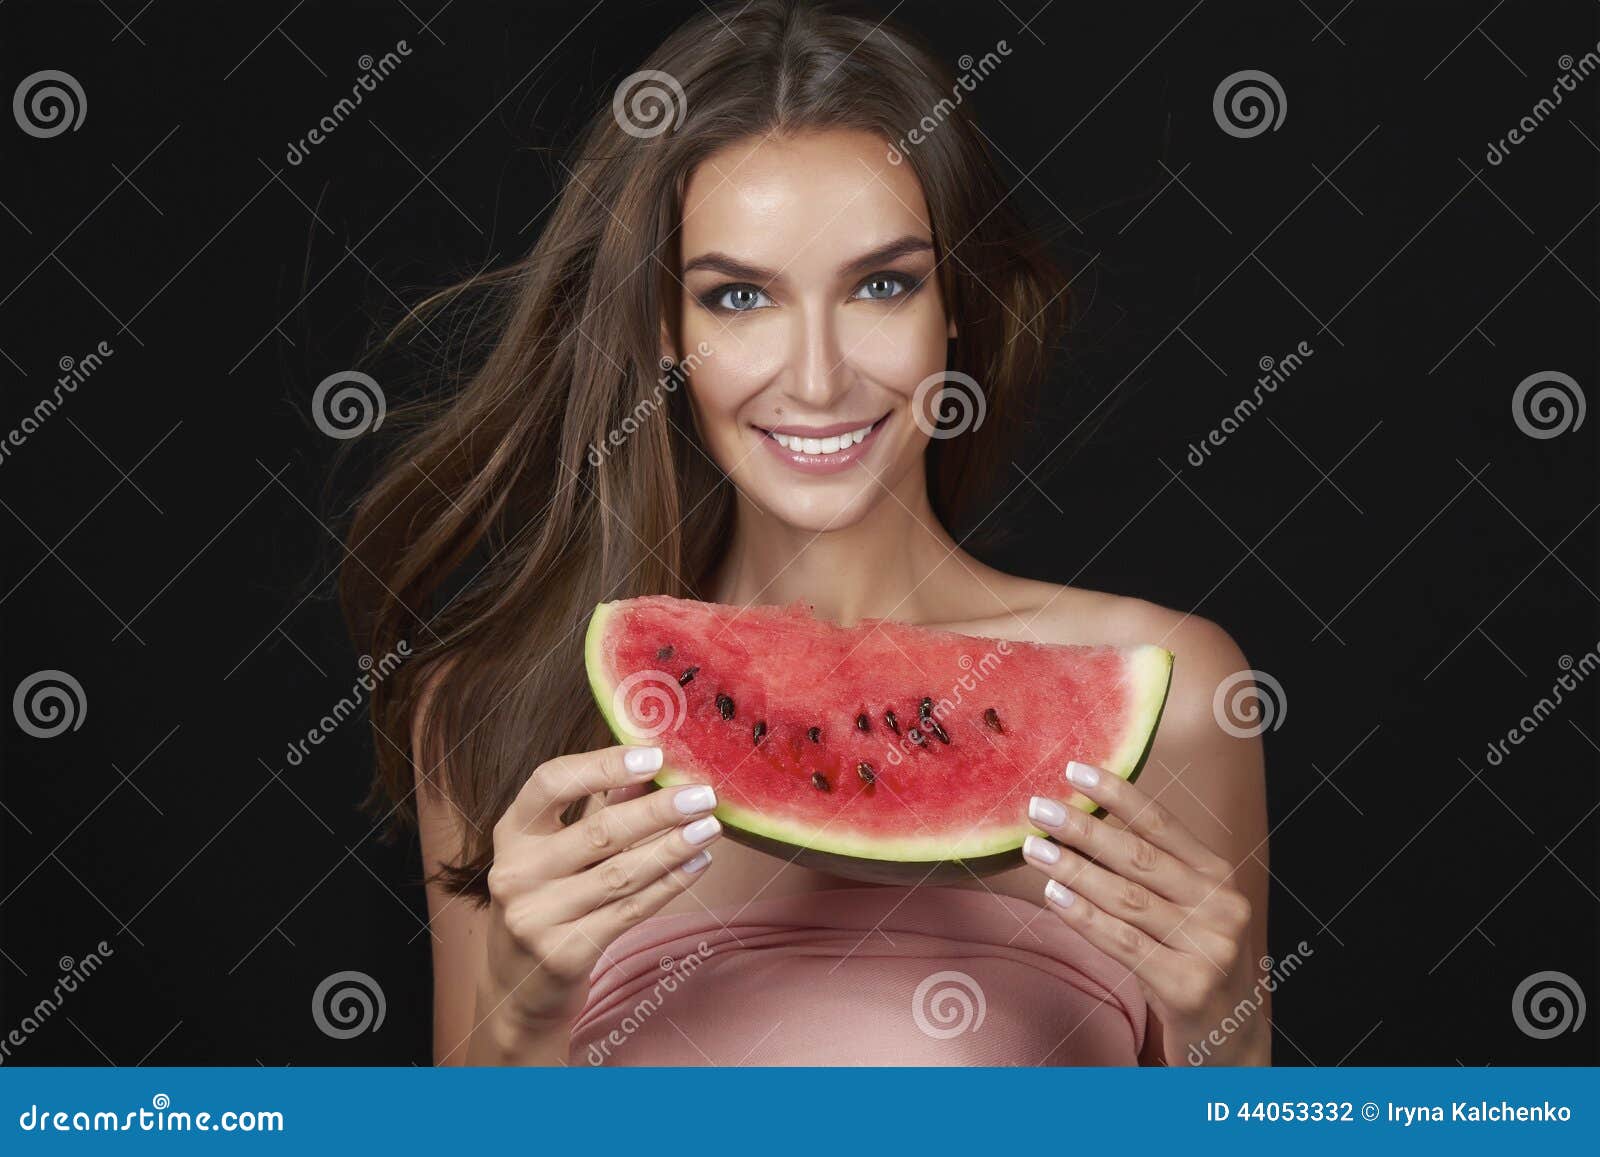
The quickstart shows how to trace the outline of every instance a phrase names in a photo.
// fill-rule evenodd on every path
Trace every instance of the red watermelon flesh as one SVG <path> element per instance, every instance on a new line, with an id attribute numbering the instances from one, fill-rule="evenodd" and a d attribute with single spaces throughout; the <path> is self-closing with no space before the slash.
<path id="1" fill-rule="evenodd" d="M 1023 838 L 1039 831 L 1025 815 L 1030 794 L 1070 799 L 1062 773 L 1070 759 L 1090 763 L 1131 780 L 1148 755 L 1170 682 L 1171 653 L 1153 644 L 1127 648 L 1006 641 L 874 619 L 846 628 L 815 618 L 805 605 L 745 608 L 658 596 L 600 604 L 592 616 L 585 657 L 594 695 L 619 742 L 660 745 L 666 758 L 656 784 L 710 783 L 718 791 L 718 814 L 730 838 L 847 878 L 894 883 L 939 882 L 1019 865 Z"/>

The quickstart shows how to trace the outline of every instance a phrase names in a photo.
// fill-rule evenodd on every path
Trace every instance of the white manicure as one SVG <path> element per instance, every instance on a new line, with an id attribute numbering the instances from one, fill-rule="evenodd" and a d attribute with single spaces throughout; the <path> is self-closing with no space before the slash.
<path id="1" fill-rule="evenodd" d="M 1026 839 L 1023 850 L 1026 857 L 1051 865 L 1059 861 L 1060 855 L 1059 849 L 1049 841 L 1030 834 Z"/>
<path id="2" fill-rule="evenodd" d="M 714 790 L 709 785 L 697 785 L 680 791 L 675 797 L 674 804 L 679 812 L 687 815 L 710 810 L 716 806 L 716 798 Z"/>
<path id="3" fill-rule="evenodd" d="M 659 747 L 634 747 L 625 752 L 623 760 L 625 768 L 629 772 L 637 774 L 659 770 L 663 763 L 663 753 Z"/>
<path id="4" fill-rule="evenodd" d="M 711 854 L 709 850 L 702 850 L 682 865 L 683 870 L 691 874 L 699 872 L 711 862 Z"/>
<path id="5" fill-rule="evenodd" d="M 1033 796 L 1030 800 L 1028 812 L 1031 819 L 1045 826 L 1054 827 L 1060 826 L 1065 820 L 1066 816 L 1065 808 L 1055 801 L 1043 797 Z"/>
<path id="6" fill-rule="evenodd" d="M 704 844 L 717 835 L 721 828 L 720 822 L 713 816 L 708 816 L 687 825 L 683 830 L 684 838 L 692 845 Z"/>
<path id="7" fill-rule="evenodd" d="M 1099 782 L 1100 776 L 1098 770 L 1091 766 L 1073 760 L 1066 767 L 1066 778 L 1078 786 L 1093 787 Z"/>

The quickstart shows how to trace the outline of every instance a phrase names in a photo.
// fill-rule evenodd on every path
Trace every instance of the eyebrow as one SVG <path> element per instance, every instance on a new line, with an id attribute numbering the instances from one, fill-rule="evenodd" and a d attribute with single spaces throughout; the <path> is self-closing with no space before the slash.
<path id="1" fill-rule="evenodd" d="M 845 263 L 838 271 L 841 276 L 874 268 L 914 253 L 932 252 L 934 247 L 930 238 L 914 235 L 905 235 L 877 247 Z M 777 279 L 777 272 L 753 265 L 718 251 L 710 251 L 686 261 L 683 272 L 684 277 L 695 270 L 704 269 L 759 284 L 767 284 Z"/>

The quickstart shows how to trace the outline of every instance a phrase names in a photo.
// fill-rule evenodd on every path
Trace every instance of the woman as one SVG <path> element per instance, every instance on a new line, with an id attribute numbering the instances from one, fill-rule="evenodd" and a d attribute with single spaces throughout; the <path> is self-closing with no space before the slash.
<path id="1" fill-rule="evenodd" d="M 589 129 L 538 243 L 525 259 L 485 280 L 498 305 L 492 349 L 454 399 L 426 410 L 355 513 L 342 596 L 360 646 L 376 655 L 407 639 L 418 656 L 380 686 L 373 703 L 382 801 L 419 823 L 433 936 L 436 1058 L 440 1063 L 1269 1063 L 1269 1008 L 1242 1009 L 1266 949 L 1266 835 L 1261 746 L 1219 729 L 1210 705 L 1218 684 L 1249 664 L 1213 623 L 1138 600 L 1005 575 L 966 552 L 946 527 L 988 517 L 983 485 L 1010 468 L 1005 453 L 1060 324 L 1065 285 L 1015 216 L 957 83 L 936 57 L 896 29 L 793 0 L 758 0 L 696 17 L 667 40 Z M 660 751 L 608 747 L 582 673 L 581 629 L 596 601 L 660 592 L 736 604 L 806 602 L 841 624 L 878 616 L 998 638 L 1165 646 L 1176 653 L 1174 684 L 1152 758 L 1136 787 L 1088 768 L 1028 812 L 1041 832 L 1018 869 L 941 888 L 861 887 L 721 839 L 711 789 L 646 790 Z M 989 1023 L 956 1038 L 901 1006 L 948 973 Z M 988 420 L 934 439 L 926 381 L 979 382 Z M 669 968 L 662 945 L 702 948 L 693 975 L 628 1005 Z M 1076 790 L 1107 809 L 1103 820 L 1063 806 Z M 453 599 L 440 588 L 461 571 L 471 576 Z"/>

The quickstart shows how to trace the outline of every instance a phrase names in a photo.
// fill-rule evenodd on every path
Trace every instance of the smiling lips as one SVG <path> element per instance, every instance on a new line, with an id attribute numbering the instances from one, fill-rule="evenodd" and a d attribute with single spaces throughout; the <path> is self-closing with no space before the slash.
<path id="1" fill-rule="evenodd" d="M 772 429 L 757 427 L 763 435 L 763 440 L 776 456 L 791 467 L 806 473 L 830 473 L 845 468 L 861 458 L 866 452 L 864 448 L 871 442 L 884 423 L 886 417 L 855 427 L 842 424 L 815 428 L 795 427 Z"/>

